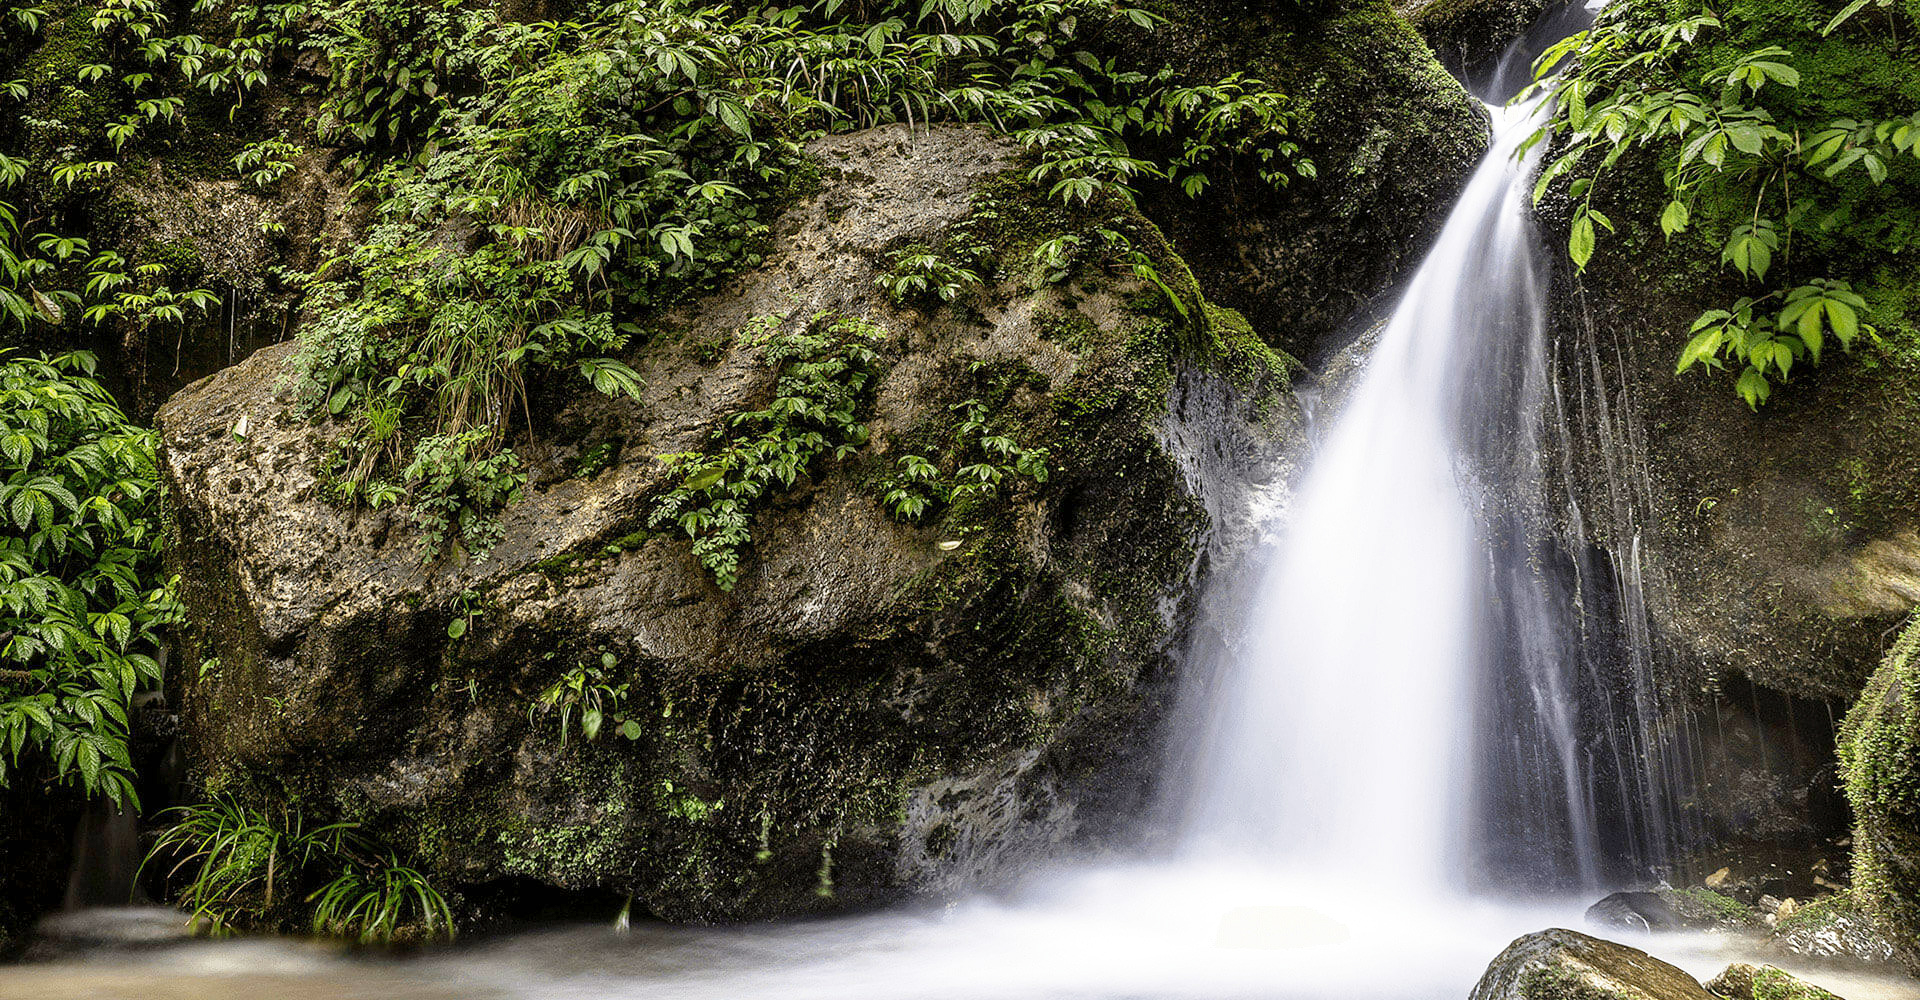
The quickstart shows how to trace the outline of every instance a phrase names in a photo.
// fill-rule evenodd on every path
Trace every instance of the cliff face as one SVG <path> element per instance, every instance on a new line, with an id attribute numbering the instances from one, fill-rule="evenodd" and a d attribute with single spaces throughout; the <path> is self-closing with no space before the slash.
<path id="1" fill-rule="evenodd" d="M 1269 341 L 1312 362 L 1336 350 L 1358 312 L 1419 263 L 1487 143 L 1490 130 L 1483 110 L 1442 67 L 1419 35 L 1384 1 L 1299 5 L 1207 0 L 1163 4 L 1169 24 L 1152 38 L 1153 56 L 1205 77 L 1240 73 L 1277 84 L 1303 102 L 1298 136 L 1317 164 L 1318 180 L 1276 192 L 1246 169 L 1219 176 L 1200 203 L 1167 191 L 1147 200 L 1146 210 L 1187 259 L 1211 298 L 1242 312 Z M 1134 51 L 1125 54 L 1144 64 L 1149 53 Z"/>
<path id="2" fill-rule="evenodd" d="M 478 886 L 518 877 L 567 888 L 629 891 L 654 912 L 677 919 L 727 919 L 824 909 L 991 879 L 1064 842 L 1101 841 L 1149 789 L 1156 720 L 1216 508 L 1255 483 L 1191 473 L 1200 457 L 1170 449 L 1183 424 L 1206 420 L 1213 453 L 1270 452 L 1291 439 L 1297 416 L 1276 361 L 1229 311 L 1204 308 L 1184 268 L 1137 215 L 1064 211 L 1027 187 L 1014 152 L 979 130 L 887 128 L 818 142 L 819 187 L 782 216 L 766 264 L 670 318 L 630 360 L 647 384 L 646 403 L 564 393 L 545 400 L 527 498 L 504 511 L 502 539 L 485 562 L 423 562 L 417 530 L 386 512 L 352 512 L 327 503 L 319 477 L 331 431 L 298 412 L 287 388 L 288 350 L 271 349 L 180 394 L 161 412 L 165 472 L 178 508 L 173 554 L 193 622 L 176 677 L 198 784 L 360 819 L 449 885 Z M 871 436 L 849 459 L 816 463 L 754 519 L 737 586 L 721 591 L 674 526 L 652 516 L 673 475 L 657 455 L 719 447 L 735 414 L 765 404 L 778 374 L 764 339 L 850 319 L 878 330 L 879 379 L 856 412 Z M 1000 492 L 902 523 L 883 501 L 907 454 L 939 458 L 969 435 L 968 420 L 1046 460 L 1045 479 L 1008 469 Z M 890 247 L 939 244 L 958 227 L 992 236 L 1000 277 L 953 304 L 898 305 L 877 286 Z M 1031 265 L 1035 245 L 1097 225 L 1124 225 L 1192 315 L 1184 319 L 1155 286 L 1093 266 L 1051 285 Z M 593 741 L 562 713 L 537 707 L 542 691 L 580 677 L 607 720 Z M 1208 464 L 1279 474 L 1270 460 Z"/>

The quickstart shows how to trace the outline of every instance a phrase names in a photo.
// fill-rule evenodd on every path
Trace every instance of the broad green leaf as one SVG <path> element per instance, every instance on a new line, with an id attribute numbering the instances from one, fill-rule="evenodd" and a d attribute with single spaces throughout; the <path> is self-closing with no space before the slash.
<path id="1" fill-rule="evenodd" d="M 1569 242 L 1569 255 L 1578 268 L 1584 270 L 1595 250 L 1596 236 L 1593 223 L 1586 213 L 1581 213 L 1574 220 L 1571 228 Z"/>

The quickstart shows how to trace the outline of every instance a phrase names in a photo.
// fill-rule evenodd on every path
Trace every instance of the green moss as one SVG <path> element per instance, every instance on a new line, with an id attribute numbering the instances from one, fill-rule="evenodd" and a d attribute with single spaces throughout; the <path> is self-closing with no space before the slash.
<path id="1" fill-rule="evenodd" d="M 1901 633 L 1860 696 L 1841 729 L 1837 748 L 1847 794 L 1856 816 L 1853 895 L 1909 963 L 1920 967 L 1920 617 L 1914 618 Z"/>
<path id="2" fill-rule="evenodd" d="M 1663 894 L 1669 896 L 1669 902 L 1684 913 L 1697 913 L 1709 920 L 1739 926 L 1753 925 L 1757 922 L 1754 911 L 1737 900 L 1708 888 L 1695 886 L 1669 890 Z"/>
<path id="3" fill-rule="evenodd" d="M 1620 1000 L 1619 993 L 1594 986 L 1585 975 L 1572 967 L 1556 964 L 1526 970 L 1518 981 L 1518 994 L 1521 1000 Z"/>

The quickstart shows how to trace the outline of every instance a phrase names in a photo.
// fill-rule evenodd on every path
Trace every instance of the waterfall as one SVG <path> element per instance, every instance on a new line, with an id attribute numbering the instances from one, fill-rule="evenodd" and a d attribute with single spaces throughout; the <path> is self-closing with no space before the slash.
<path id="1" fill-rule="evenodd" d="M 1678 820 L 1670 806 L 1685 783 L 1683 715 L 1664 702 L 1656 677 L 1636 545 L 1605 552 L 1594 545 L 1565 480 L 1574 451 L 1568 421 L 1597 416 L 1565 407 L 1546 330 L 1549 266 L 1533 221 L 1531 187 L 1543 149 L 1519 150 L 1543 120 L 1538 96 L 1489 107 L 1494 139 L 1430 252 L 1381 328 L 1358 375 L 1342 388 L 1284 525 L 1273 530 L 1235 640 L 1210 646 L 1194 659 L 1211 684 L 1188 716 L 1208 721 L 1197 756 L 1179 771 L 1183 844 L 1197 855 L 1247 858 L 1352 884 L 1421 892 L 1586 890 L 1643 878 L 1664 861 Z M 1546 44 L 1583 25 L 1592 12 L 1572 3 L 1553 10 L 1500 60 L 1484 90 L 1497 100 L 1520 86 L 1513 74 Z M 1611 511 L 1613 535 L 1632 539 L 1631 513 Z"/>
<path id="2" fill-rule="evenodd" d="M 1476 437 L 1524 454 L 1538 450 L 1503 433 L 1525 422 L 1484 409 L 1509 397 L 1507 369 L 1535 370 L 1541 342 L 1542 286 L 1529 195 L 1537 154 L 1515 155 L 1537 124 L 1532 103 L 1492 110 L 1495 140 L 1382 332 L 1369 360 L 1327 429 L 1258 588 L 1248 632 L 1209 697 L 1212 725 L 1194 775 L 1186 838 L 1199 850 L 1251 854 L 1324 873 L 1437 889 L 1455 882 L 1469 825 L 1462 790 L 1471 786 L 1474 665 L 1489 639 L 1475 623 L 1492 597 L 1479 566 L 1488 538 L 1477 518 L 1473 471 L 1462 460 Z"/>

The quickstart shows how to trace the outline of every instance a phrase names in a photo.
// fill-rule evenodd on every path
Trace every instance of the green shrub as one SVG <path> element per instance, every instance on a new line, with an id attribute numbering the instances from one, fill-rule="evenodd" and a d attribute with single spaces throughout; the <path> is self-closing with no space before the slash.
<path id="1" fill-rule="evenodd" d="M 424 874 L 401 864 L 393 854 L 376 850 L 356 822 L 336 822 L 313 827 L 296 808 L 284 807 L 277 815 L 245 806 L 233 797 L 216 797 L 212 801 L 166 810 L 175 821 L 160 833 L 148 854 L 147 863 L 169 863 L 167 878 L 187 877 L 179 897 L 200 932 L 220 937 L 244 929 L 278 930 L 289 926 L 289 915 L 311 905 L 310 926 L 314 933 L 373 943 L 408 938 L 452 937 L 455 931 L 450 906 Z"/>
<path id="2" fill-rule="evenodd" d="M 0 358 L 0 518 L 7 522 L 0 534 L 0 786 L 26 753 L 45 757 L 59 781 L 122 804 L 134 800 L 127 715 L 134 692 L 161 679 L 156 654 L 161 629 L 178 619 L 179 607 L 160 571 L 159 493 L 152 432 L 129 425 L 107 392 L 92 378 L 93 356 L 75 353 L 50 359 Z"/>
<path id="3" fill-rule="evenodd" d="M 1903 43 L 1916 27 L 1904 10 L 1847 20 L 1863 5 L 1754 3 L 1716 9 L 1695 0 L 1638 0 L 1611 5 L 1594 26 L 1548 51 L 1539 64 L 1553 116 L 1532 141 L 1554 137 L 1565 151 L 1541 173 L 1535 197 L 1561 186 L 1573 203 L 1568 256 L 1585 269 L 1605 232 L 1653 226 L 1694 253 L 1709 254 L 1745 294 L 1698 317 L 1678 358 L 1678 372 L 1697 366 L 1732 371 L 1738 395 L 1756 410 L 1798 365 L 1818 364 L 1831 343 L 1846 348 L 1873 330 L 1866 320 L 1885 311 L 1858 288 L 1920 239 L 1920 69 Z M 1614 220 L 1596 206 L 1618 169 L 1659 171 L 1666 198 L 1648 217 Z"/>

